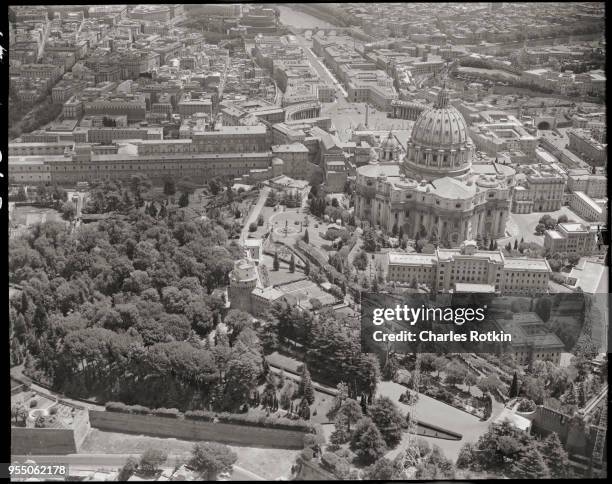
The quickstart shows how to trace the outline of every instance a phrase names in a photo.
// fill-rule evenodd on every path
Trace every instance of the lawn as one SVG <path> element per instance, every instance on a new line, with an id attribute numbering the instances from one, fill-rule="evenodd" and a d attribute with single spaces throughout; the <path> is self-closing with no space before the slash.
<path id="1" fill-rule="evenodd" d="M 277 271 L 273 270 L 273 256 L 264 253 L 261 259 L 261 263 L 266 266 L 268 270 L 269 280 L 272 286 L 289 283 L 306 277 L 302 270 L 297 267 L 298 260 L 296 257 L 296 267 L 295 272 L 291 273 L 289 270 L 289 264 L 279 260 L 279 270 Z"/>
<path id="2" fill-rule="evenodd" d="M 571 220 L 589 225 L 589 223 L 585 221 L 567 207 L 563 206 L 560 210 L 552 212 L 533 212 L 529 214 L 520 214 L 510 213 L 506 229 L 507 236 L 498 240 L 498 244 L 501 240 L 505 245 L 509 240 L 512 244 L 516 238 L 520 242 L 523 237 L 526 242 L 534 242 L 543 245 L 544 236 L 535 235 L 535 228 L 542 216 L 549 214 L 555 219 L 562 215 L 566 215 Z"/>
<path id="3" fill-rule="evenodd" d="M 331 409 L 334 399 L 332 396 L 315 390 L 315 401 L 311 407 L 311 422 L 323 424 L 330 422 L 326 416 L 329 410 Z"/>
<path id="4" fill-rule="evenodd" d="M 311 407 L 311 421 L 317 423 L 327 423 L 328 421 L 326 415 L 333 403 L 334 397 L 328 394 L 319 391 L 315 389 L 315 401 Z M 266 357 L 266 358 L 271 365 L 275 365 L 282 368 L 286 368 L 296 373 L 298 372 L 298 368 L 302 363 L 296 359 L 289 356 L 283 355 L 277 352 L 274 352 Z M 286 370 L 284 374 L 286 378 L 291 378 L 298 382 L 300 381 L 299 376 L 293 375 Z M 333 391 L 333 388 L 314 381 L 314 382 Z"/>
<path id="5" fill-rule="evenodd" d="M 28 411 L 38 409 L 46 409 L 54 405 L 55 401 L 45 397 L 35 392 L 31 391 L 22 392 L 12 396 L 11 399 L 14 402 L 24 402 L 28 410 Z M 38 403 L 33 407 L 30 406 L 30 402 L 34 400 Z"/>
<path id="6" fill-rule="evenodd" d="M 50 208 L 44 208 L 24 205 L 26 206 L 16 206 L 13 212 L 12 217 L 15 224 L 30 226 L 43 221 L 56 221 L 61 222 L 62 220 L 61 214 L 57 210 Z"/>
<path id="7" fill-rule="evenodd" d="M 326 393 L 321 392 L 315 389 L 314 391 L 315 399 L 314 403 L 310 407 L 311 415 L 310 422 L 320 424 L 326 424 L 330 422 L 326 416 L 331 408 L 334 400 L 334 397 Z M 299 385 L 300 377 L 283 371 L 284 378 L 292 380 Z M 301 401 L 300 397 L 293 399 L 294 408 L 298 407 Z M 254 413 L 263 411 L 260 409 L 250 409 L 249 412 L 253 411 Z M 273 372 L 278 375 L 281 372 L 273 368 Z M 263 391 L 264 384 L 260 386 L 260 391 Z M 277 390 L 280 396 L 280 389 Z"/>

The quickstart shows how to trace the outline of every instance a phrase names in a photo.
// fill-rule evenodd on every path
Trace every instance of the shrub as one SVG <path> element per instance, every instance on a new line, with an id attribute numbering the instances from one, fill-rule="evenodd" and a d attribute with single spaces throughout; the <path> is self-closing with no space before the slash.
<path id="1" fill-rule="evenodd" d="M 303 449 L 300 455 L 303 460 L 306 461 L 310 461 L 313 459 L 314 455 L 314 453 L 312 449 L 310 448 L 305 448 L 307 449 Z"/>
<path id="2" fill-rule="evenodd" d="M 201 421 L 205 421 L 209 422 L 214 420 L 214 414 L 206 411 L 200 410 L 195 410 L 193 411 L 187 411 L 184 415 L 186 419 Z"/>
<path id="3" fill-rule="evenodd" d="M 276 418 L 263 416 L 254 416 L 246 414 L 220 413 L 210 412 L 206 410 L 194 410 L 183 413 L 185 419 L 200 421 L 211 422 L 217 419 L 220 423 L 234 424 L 248 426 L 262 427 L 301 431 L 309 433 L 315 434 L 316 430 L 314 426 L 303 421 L 295 421 L 289 418 L 277 416 Z M 180 418 L 181 412 L 175 408 L 160 408 L 152 410 L 146 407 L 139 405 L 126 405 L 120 402 L 107 402 L 105 407 L 106 411 L 113 412 L 149 415 L 153 415 L 165 418 Z"/>
<path id="4" fill-rule="evenodd" d="M 317 445 L 317 440 L 315 436 L 311 434 L 306 434 L 303 438 L 303 444 L 304 448 L 311 447 L 315 447 L 313 446 Z"/>
<path id="5" fill-rule="evenodd" d="M 254 221 L 253 223 L 250 223 L 249 228 L 249 232 L 255 232 L 257 229 L 257 225 Z"/>
<path id="6" fill-rule="evenodd" d="M 113 412 L 126 413 L 147 415 L 152 413 L 151 409 L 147 407 L 139 405 L 127 405 L 121 402 L 107 402 L 105 406 L 106 411 Z"/>
<path id="7" fill-rule="evenodd" d="M 327 445 L 326 450 L 328 452 L 334 452 L 342 448 L 338 445 L 332 443 Z"/>
<path id="8" fill-rule="evenodd" d="M 314 433 L 313 426 L 303 422 L 298 421 L 294 421 L 288 418 L 282 417 L 272 418 L 274 417 L 244 415 L 244 414 L 217 413 L 217 414 L 203 410 L 196 410 L 194 411 L 188 411 L 184 414 L 186 419 L 204 421 L 212 421 L 216 418 L 219 422 L 223 423 L 250 426 L 274 428 L 289 430 L 296 430 Z"/>
<path id="9" fill-rule="evenodd" d="M 30 400 L 29 406 L 30 408 L 34 408 L 37 407 L 38 403 L 39 402 L 35 399 L 31 399 L 33 400 Z"/>
<path id="10" fill-rule="evenodd" d="M 49 414 L 51 415 L 53 415 L 57 414 L 58 408 L 57 406 L 54 406 L 49 409 Z"/>
<path id="11" fill-rule="evenodd" d="M 105 410 L 110 412 L 129 413 L 129 406 L 121 402 L 114 402 L 110 401 L 112 402 L 107 402 L 105 405 Z"/>
<path id="12" fill-rule="evenodd" d="M 167 454 L 161 450 L 155 449 L 147 449 L 141 456 L 139 464 L 139 469 L 146 474 L 150 475 L 151 474 L 156 473 L 163 464 L 167 459 Z"/>
<path id="13" fill-rule="evenodd" d="M 134 457 L 129 457 L 121 470 L 119 471 L 118 478 L 119 481 L 127 481 L 136 471 L 138 467 L 138 460 Z"/>
<path id="14" fill-rule="evenodd" d="M 443 388 L 433 388 L 425 390 L 425 394 L 433 398 L 441 401 L 447 403 L 452 404 L 454 400 L 454 395 L 449 391 Z"/>
<path id="15" fill-rule="evenodd" d="M 518 412 L 531 412 L 535 411 L 536 407 L 536 405 L 534 401 L 529 399 L 523 398 L 520 402 L 517 408 Z"/>
<path id="16" fill-rule="evenodd" d="M 134 414 L 146 415 L 151 413 L 153 411 L 147 407 L 139 405 L 131 405 L 133 406 L 128 406 L 129 410 L 129 413 Z"/>
<path id="17" fill-rule="evenodd" d="M 57 416 L 53 415 L 44 418 L 44 424 L 45 428 L 49 428 L 53 426 L 57 423 Z"/>
<path id="18" fill-rule="evenodd" d="M 321 457 L 321 463 L 323 468 L 330 471 L 335 474 L 337 472 L 341 473 L 344 471 L 348 472 L 348 464 L 345 460 L 333 453 L 325 452 Z"/>
<path id="19" fill-rule="evenodd" d="M 180 413 L 178 409 L 174 408 L 159 408 L 152 411 L 153 415 L 154 415 L 166 418 L 178 418 Z"/>

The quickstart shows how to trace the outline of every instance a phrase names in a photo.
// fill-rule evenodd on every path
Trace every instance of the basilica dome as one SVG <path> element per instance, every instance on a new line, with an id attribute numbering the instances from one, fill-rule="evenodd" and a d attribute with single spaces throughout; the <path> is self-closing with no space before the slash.
<path id="1" fill-rule="evenodd" d="M 434 106 L 422 112 L 415 122 L 407 148 L 407 153 L 403 165 L 403 171 L 406 176 L 426 179 L 430 181 L 442 177 L 448 176 L 458 178 L 464 178 L 469 174 L 474 150 L 474 146 L 468 134 L 468 127 L 461 113 L 453 106 L 449 105 L 449 97 L 448 92 L 444 86 L 439 93 Z"/>
<path id="2" fill-rule="evenodd" d="M 426 110 L 420 114 L 415 123 L 412 132 L 411 141 L 416 144 L 436 149 L 448 147 L 456 147 L 467 142 L 468 138 L 468 129 L 465 121 L 462 115 L 455 107 L 447 105 L 447 98 L 445 104 L 440 104 L 440 95 L 438 101 L 433 109 Z"/>

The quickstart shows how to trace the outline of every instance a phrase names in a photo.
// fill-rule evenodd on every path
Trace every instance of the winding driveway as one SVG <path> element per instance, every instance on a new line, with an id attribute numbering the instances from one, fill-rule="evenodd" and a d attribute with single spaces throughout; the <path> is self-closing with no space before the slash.
<path id="1" fill-rule="evenodd" d="M 240 239 L 242 241 L 247 240 L 249 233 L 249 225 L 252 223 L 256 223 L 258 215 L 259 215 L 264 205 L 270 191 L 270 187 L 263 187 L 259 193 L 259 197 L 256 203 L 252 207 L 248 217 L 246 221 L 241 232 Z"/>
<path id="2" fill-rule="evenodd" d="M 490 424 L 500 414 L 504 407 L 502 403 L 494 401 L 491 417 L 485 421 L 440 401 L 419 393 L 419 397 L 416 406 L 416 417 L 418 421 L 435 425 L 461 434 L 463 437 L 460 441 L 448 440 L 423 436 L 418 437 L 425 440 L 431 445 L 436 445 L 441 448 L 445 456 L 455 462 L 461 448 L 466 442 L 476 442 L 488 429 Z M 385 396 L 391 399 L 398 407 L 403 414 L 407 413 L 409 409 L 408 405 L 399 402 L 399 397 L 407 390 L 404 386 L 393 382 L 383 381 L 377 385 L 377 396 Z M 404 447 L 409 436 L 405 433 L 400 444 L 387 454 L 387 458 L 394 458 Z"/>

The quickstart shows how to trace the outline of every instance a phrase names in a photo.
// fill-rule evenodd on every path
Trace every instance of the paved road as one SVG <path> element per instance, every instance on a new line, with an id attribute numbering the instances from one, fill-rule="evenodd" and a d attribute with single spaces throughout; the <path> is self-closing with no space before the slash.
<path id="1" fill-rule="evenodd" d="M 599 293 L 599 286 L 607 284 L 608 272 L 606 267 L 603 264 L 585 261 L 582 268 L 574 267 L 570 275 L 577 278 L 577 286 L 581 287 L 585 293 Z"/>
<path id="2" fill-rule="evenodd" d="M 24 462 L 26 460 L 32 460 L 38 464 L 69 464 L 73 470 L 116 470 L 124 465 L 128 457 L 140 458 L 140 454 L 70 454 L 68 455 L 45 455 L 25 456 L 23 455 L 11 456 L 12 461 Z M 252 472 L 235 465 L 230 480 L 235 481 L 247 480 L 246 481 L 256 480 L 260 481 L 265 479 Z M 173 454 L 168 456 L 167 462 L 174 464 L 178 460 L 187 459 L 190 454 L 186 454 Z"/>
<path id="3" fill-rule="evenodd" d="M 600 280 L 598 285 L 594 292 L 598 294 L 605 294 L 609 292 L 609 278 L 607 268 L 604 268 L 606 269 L 602 272 Z"/>
<path id="4" fill-rule="evenodd" d="M 249 232 L 249 225 L 254 222 L 256 223 L 257 218 L 263 207 L 270 191 L 270 187 L 265 187 L 260 190 L 259 197 L 255 205 L 253 206 L 241 232 L 240 241 L 244 241 L 248 238 Z"/>
<path id="5" fill-rule="evenodd" d="M 429 423 L 460 433 L 463 437 L 460 441 L 448 440 L 423 436 L 418 436 L 433 445 L 437 445 L 441 448 L 445 456 L 454 462 L 457 458 L 461 447 L 464 443 L 477 441 L 479 437 L 487 431 L 490 424 L 500 414 L 505 406 L 495 400 L 491 416 L 488 420 L 483 421 L 476 417 L 428 396 L 419 393 L 419 398 L 416 404 L 416 417 L 418 421 Z M 403 414 L 407 413 L 408 406 L 399 402 L 400 395 L 406 391 L 405 387 L 396 383 L 384 381 L 379 383 L 377 390 L 378 396 L 387 396 L 395 403 Z M 404 433 L 402 441 L 399 446 L 388 453 L 386 457 L 391 459 L 401 451 L 407 439 L 408 434 Z"/>
<path id="6" fill-rule="evenodd" d="M 347 92 L 324 64 L 314 53 L 310 47 L 308 42 L 303 35 L 294 33 L 297 42 L 303 49 L 309 59 L 312 66 L 323 80 L 336 88 L 336 92 L 339 94 L 338 99 L 344 98 L 349 95 Z"/>

